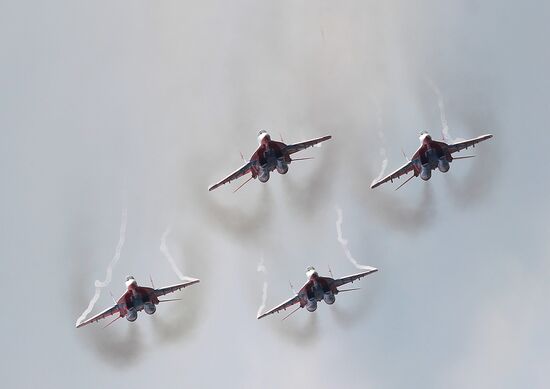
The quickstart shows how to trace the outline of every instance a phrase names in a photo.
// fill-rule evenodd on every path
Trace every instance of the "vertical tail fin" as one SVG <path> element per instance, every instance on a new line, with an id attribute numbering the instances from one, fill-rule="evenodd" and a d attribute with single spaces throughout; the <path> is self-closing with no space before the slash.
<path id="1" fill-rule="evenodd" d="M 297 294 L 297 293 L 292 284 L 290 280 L 289 279 L 289 284 L 292 291 L 296 296 Z"/>

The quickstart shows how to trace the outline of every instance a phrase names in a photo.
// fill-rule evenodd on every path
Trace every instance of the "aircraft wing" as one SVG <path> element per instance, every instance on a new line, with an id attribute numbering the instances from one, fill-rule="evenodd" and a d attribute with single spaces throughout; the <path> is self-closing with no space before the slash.
<path id="1" fill-rule="evenodd" d="M 409 161 L 409 162 L 393 172 L 385 177 L 377 181 L 373 181 L 371 185 L 371 189 L 373 189 L 388 181 L 392 181 L 414 170 L 414 165 L 412 161 Z"/>
<path id="2" fill-rule="evenodd" d="M 286 146 L 283 151 L 285 153 L 289 155 L 305 149 L 330 139 L 333 137 L 329 136 L 325 136 L 323 137 L 317 138 L 310 140 L 298 143 L 286 145 Z"/>
<path id="3" fill-rule="evenodd" d="M 120 311 L 118 304 L 110 308 L 108 308 L 102 312 L 94 316 L 93 317 L 83 321 L 81 323 L 77 323 L 76 328 L 79 328 L 88 324 L 93 323 L 110 316 L 119 313 Z"/>
<path id="4" fill-rule="evenodd" d="M 494 136 L 491 134 L 487 134 L 479 137 L 463 141 L 458 142 L 451 144 L 448 145 L 448 150 L 451 154 L 462 150 L 475 145 L 476 144 L 488 139 L 492 138 Z"/>
<path id="5" fill-rule="evenodd" d="M 351 283 L 367 275 L 375 272 L 379 270 L 378 269 L 373 267 L 370 267 L 370 268 L 363 272 L 351 275 L 337 279 L 334 280 L 332 285 L 336 288 L 346 284 Z"/>
<path id="6" fill-rule="evenodd" d="M 289 299 L 281 304 L 262 314 L 257 317 L 257 319 L 260 319 L 271 314 L 279 312 L 282 310 L 285 310 L 295 304 L 300 302 L 301 299 L 300 299 L 299 295 L 295 295 L 295 296 Z"/>
<path id="7" fill-rule="evenodd" d="M 154 290 L 155 294 L 157 297 L 166 295 L 166 294 L 174 292 L 182 289 L 186 287 L 197 283 L 201 281 L 198 279 L 193 279 L 193 280 L 174 285 L 161 288 L 157 289 Z"/>
<path id="8" fill-rule="evenodd" d="M 212 185 L 208 188 L 209 192 L 217 188 L 222 185 L 230 182 L 236 179 L 241 177 L 246 174 L 250 172 L 251 170 L 252 163 L 251 162 L 247 162 L 247 163 L 228 176 L 217 183 Z"/>

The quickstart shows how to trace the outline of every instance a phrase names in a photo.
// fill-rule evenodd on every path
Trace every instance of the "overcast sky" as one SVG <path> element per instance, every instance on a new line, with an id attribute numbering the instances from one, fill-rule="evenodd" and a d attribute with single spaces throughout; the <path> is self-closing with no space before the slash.
<path id="1" fill-rule="evenodd" d="M 0 2 L 0 167 L 2 182 L 0 201 L 3 316 L 0 325 L 2 387 L 179 387 L 292 388 L 308 385 L 324 388 L 548 388 L 550 363 L 549 313 L 547 299 L 550 292 L 548 170 L 550 91 L 549 4 L 542 1 L 250 1 L 5 1 Z M 74 324 L 94 293 L 94 280 L 104 280 L 106 268 L 115 253 L 123 210 L 127 210 L 127 231 L 121 257 L 93 312 L 107 308 L 124 290 L 124 276 L 132 273 L 140 283 L 162 286 L 179 280 L 159 248 L 162 234 L 171 226 L 166 244 L 185 275 L 200 278 L 201 283 L 176 294 L 184 300 L 159 306 L 154 317 L 142 314 L 134 324 L 121 320 L 104 330 L 101 324 L 75 329 Z M 360 281 L 361 291 L 338 295 L 335 306 L 320 305 L 313 315 L 303 309 L 282 323 L 279 315 L 255 320 L 266 281 L 268 308 L 292 296 L 289 281 L 297 288 L 304 283 L 306 265 L 341 276 L 356 272 L 336 239 L 337 206 L 342 209 L 344 235 L 356 260 L 381 270 Z M 473 149 L 476 158 L 454 162 L 446 175 L 436 172 L 428 183 L 417 179 L 395 193 L 396 183 L 369 189 L 387 157 L 386 174 L 399 167 L 418 146 L 418 131 L 429 130 L 439 139 L 443 128 L 441 107 L 452 138 L 466 138 L 493 132 L 494 138 Z M 266 186 L 254 180 L 234 195 L 238 181 L 209 193 L 206 187 L 241 166 L 240 151 L 248 158 L 255 150 L 260 127 L 289 143 L 331 133 L 333 140 L 301 154 L 315 160 L 293 163 L 287 176 L 273 174 Z M 262 257 L 268 272 L 256 271 Z"/>

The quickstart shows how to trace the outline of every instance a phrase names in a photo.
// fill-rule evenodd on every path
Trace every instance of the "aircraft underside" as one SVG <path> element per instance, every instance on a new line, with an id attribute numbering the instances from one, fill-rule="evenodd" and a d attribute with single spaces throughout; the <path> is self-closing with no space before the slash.
<path id="1" fill-rule="evenodd" d="M 421 165 L 421 169 L 420 176 L 423 180 L 428 181 L 431 177 L 431 171 L 437 169 L 443 173 L 449 172 L 450 167 L 450 163 L 445 155 L 438 157 L 434 150 L 431 150 L 427 153 L 427 161 Z M 430 153 L 430 151 L 433 151 L 433 153 Z"/>
<path id="2" fill-rule="evenodd" d="M 277 158 L 273 157 L 267 159 L 263 165 L 260 165 L 259 171 L 258 178 L 260 182 L 264 183 L 268 181 L 270 177 L 270 172 L 276 170 L 280 174 L 287 174 L 289 167 L 287 162 L 286 162 L 284 157 Z"/>
<path id="3" fill-rule="evenodd" d="M 306 309 L 310 312 L 314 312 L 317 308 L 318 302 L 323 301 L 329 305 L 332 305 L 335 301 L 335 295 L 329 290 L 325 291 L 321 286 L 318 286 L 309 291 L 308 296 L 308 300 L 306 304 Z"/>
<path id="4" fill-rule="evenodd" d="M 126 319 L 131 322 L 132 322 L 136 320 L 138 316 L 138 312 L 144 310 L 147 314 L 151 315 L 155 313 L 156 311 L 156 305 L 151 302 L 144 302 L 140 301 L 134 301 L 134 305 L 133 307 L 128 309 L 128 314 L 127 312 Z"/>

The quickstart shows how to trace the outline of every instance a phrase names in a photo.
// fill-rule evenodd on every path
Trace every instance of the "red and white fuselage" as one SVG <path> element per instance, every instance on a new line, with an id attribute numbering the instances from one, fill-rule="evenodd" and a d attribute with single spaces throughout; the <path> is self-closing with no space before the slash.
<path id="1" fill-rule="evenodd" d="M 105 310 L 91 318 L 77 323 L 75 327 L 79 328 L 83 326 L 100 320 L 109 316 L 119 314 L 118 318 L 124 317 L 131 322 L 136 321 L 139 311 L 144 310 L 148 314 L 154 314 L 156 310 L 156 305 L 164 301 L 174 301 L 172 300 L 159 300 L 159 297 L 176 291 L 199 282 L 197 278 L 177 284 L 157 289 L 148 287 L 139 286 L 133 276 L 128 276 L 125 283 L 126 287 L 126 292 L 116 301 L 114 306 Z"/>
<path id="2" fill-rule="evenodd" d="M 419 138 L 421 143 L 420 147 L 413 157 L 413 162 L 415 162 L 415 173 L 420 176 L 423 180 L 429 180 L 431 177 L 431 171 L 437 169 L 444 173 L 450 169 L 450 162 L 452 162 L 453 158 L 448 150 L 448 146 L 445 142 L 439 141 L 434 141 L 431 136 L 431 135 L 426 132 L 422 132 Z"/>

